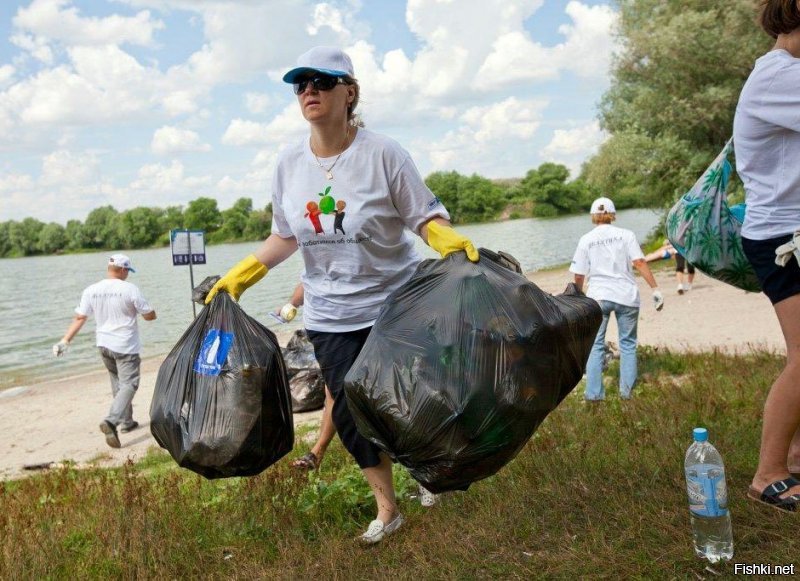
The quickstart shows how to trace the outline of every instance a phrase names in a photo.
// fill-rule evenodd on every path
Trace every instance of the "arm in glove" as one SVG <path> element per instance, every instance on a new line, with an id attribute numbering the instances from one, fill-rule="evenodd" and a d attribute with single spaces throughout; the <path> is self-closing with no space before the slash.
<path id="1" fill-rule="evenodd" d="M 211 289 L 205 299 L 205 304 L 209 304 L 216 294 L 221 291 L 227 292 L 230 295 L 237 301 L 243 292 L 266 275 L 268 271 L 267 267 L 260 263 L 254 255 L 250 255 L 237 264 L 222 277 Z"/>
<path id="2" fill-rule="evenodd" d="M 465 251 L 470 261 L 474 262 L 478 262 L 479 258 L 478 252 L 470 240 L 459 234 L 451 227 L 441 225 L 433 220 L 427 223 L 428 242 L 429 246 L 439 252 L 443 259 L 450 254 L 457 251 Z"/>
<path id="3" fill-rule="evenodd" d="M 52 349 L 54 356 L 59 357 L 63 356 L 67 352 L 69 345 L 69 343 L 63 340 L 53 346 Z"/>
<path id="4" fill-rule="evenodd" d="M 664 299 L 663 295 L 660 290 L 657 288 L 653 290 L 652 297 L 653 303 L 657 312 L 663 309 L 664 303 Z"/>

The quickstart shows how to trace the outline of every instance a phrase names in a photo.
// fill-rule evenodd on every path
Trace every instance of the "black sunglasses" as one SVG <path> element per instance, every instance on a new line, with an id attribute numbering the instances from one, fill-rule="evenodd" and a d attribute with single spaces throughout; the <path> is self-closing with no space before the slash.
<path id="1" fill-rule="evenodd" d="M 302 94 L 310 83 L 313 89 L 319 91 L 329 91 L 339 84 L 346 84 L 343 78 L 320 74 L 315 76 L 303 79 L 296 83 L 293 83 L 293 90 L 296 95 Z"/>

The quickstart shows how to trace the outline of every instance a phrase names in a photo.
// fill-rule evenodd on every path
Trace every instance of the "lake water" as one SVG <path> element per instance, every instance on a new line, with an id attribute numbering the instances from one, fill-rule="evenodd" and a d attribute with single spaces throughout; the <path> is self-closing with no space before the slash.
<path id="1" fill-rule="evenodd" d="M 71 320 L 83 289 L 104 277 L 108 252 L 73 255 L 0 259 L 0 315 L 4 324 L 0 340 L 0 389 L 102 369 L 94 342 L 94 324 L 91 319 L 73 341 L 67 354 L 58 360 L 52 355 L 51 346 L 63 336 Z M 153 322 L 139 321 L 144 357 L 167 354 L 193 319 L 189 268 L 172 266 L 170 248 L 128 251 L 137 272 L 127 279 L 138 286 L 156 310 L 159 319 Z M 492 223 L 459 226 L 458 230 L 480 247 L 505 251 L 516 257 L 526 272 L 566 263 L 570 261 L 579 237 L 593 227 L 587 215 L 552 219 L 523 219 Z M 285 326 L 278 323 L 267 314 L 286 303 L 298 280 L 302 265 L 298 252 L 243 295 L 240 304 L 250 315 L 274 330 L 292 330 L 302 325 L 302 317 Z M 257 243 L 207 246 L 207 264 L 194 266 L 194 280 L 197 285 L 207 276 L 223 273 L 239 260 L 256 249 Z M 616 224 L 634 231 L 641 242 L 659 222 L 660 213 L 649 210 L 627 210 L 619 213 Z M 418 249 L 423 258 L 438 258 L 437 254 L 417 238 Z"/>

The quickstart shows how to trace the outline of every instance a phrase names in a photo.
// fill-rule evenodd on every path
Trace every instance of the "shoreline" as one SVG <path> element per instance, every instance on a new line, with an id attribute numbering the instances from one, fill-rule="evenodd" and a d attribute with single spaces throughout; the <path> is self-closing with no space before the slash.
<path id="1" fill-rule="evenodd" d="M 149 431 L 149 408 L 159 367 L 166 354 L 143 359 L 140 388 L 133 403 L 135 419 L 142 425 L 139 429 L 119 436 L 124 447 L 116 449 L 108 448 L 98 426 L 107 412 L 111 399 L 108 375 L 99 360 L 93 369 L 77 375 L 13 386 L 0 393 L 0 469 L 0 479 L 18 478 L 35 472 L 24 469 L 30 465 L 56 466 L 66 461 L 82 466 L 110 467 L 141 459 L 152 447 L 159 448 Z M 746 293 L 697 273 L 693 290 L 681 296 L 676 293 L 674 271 L 657 267 L 654 275 L 665 297 L 664 310 L 656 313 L 650 302 L 650 291 L 641 277 L 637 277 L 642 298 L 639 325 L 639 344 L 643 346 L 662 347 L 679 352 L 705 352 L 717 350 L 733 354 L 762 350 L 783 353 L 785 348 L 783 336 L 770 302 L 761 294 Z M 573 276 L 563 268 L 530 272 L 526 276 L 544 291 L 553 294 L 561 294 Z M 318 421 L 321 411 L 293 415 L 296 426 Z M 613 318 L 609 324 L 607 340 L 617 342 L 616 324 Z M 276 333 L 280 345 L 284 346 L 293 332 Z"/>

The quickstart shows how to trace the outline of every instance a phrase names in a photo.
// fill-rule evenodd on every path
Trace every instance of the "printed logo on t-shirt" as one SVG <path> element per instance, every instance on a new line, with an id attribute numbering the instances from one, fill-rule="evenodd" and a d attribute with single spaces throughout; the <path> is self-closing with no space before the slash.
<path id="1" fill-rule="evenodd" d="M 209 329 L 204 338 L 200 350 L 194 364 L 193 369 L 198 373 L 211 376 L 219 376 L 233 342 L 234 334 L 223 332 L 218 329 Z"/>
<path id="2" fill-rule="evenodd" d="M 431 210 L 437 206 L 442 204 L 442 203 L 439 197 L 434 197 L 428 204 L 427 206 L 428 210 Z"/>
<path id="3" fill-rule="evenodd" d="M 306 213 L 303 215 L 310 220 L 316 235 L 325 234 L 320 216 L 334 214 L 333 233 L 337 233 L 346 234 L 343 226 L 343 222 L 345 215 L 346 202 L 343 200 L 336 200 L 330 194 L 331 186 L 327 186 L 323 191 L 317 194 L 321 199 L 309 201 L 306 205 Z"/>

